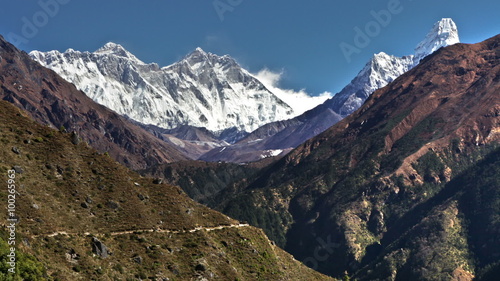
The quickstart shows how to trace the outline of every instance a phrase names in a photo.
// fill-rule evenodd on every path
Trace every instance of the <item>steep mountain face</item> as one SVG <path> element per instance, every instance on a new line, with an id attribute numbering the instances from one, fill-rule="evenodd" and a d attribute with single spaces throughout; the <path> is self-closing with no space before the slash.
<path id="1" fill-rule="evenodd" d="M 414 63 L 417 64 L 422 59 L 438 50 L 439 48 L 452 45 L 460 42 L 458 31 L 457 27 L 453 20 L 449 18 L 445 18 L 440 21 L 434 25 L 433 29 L 429 32 L 425 39 L 419 43 L 415 50 L 414 59 Z"/>
<path id="2" fill-rule="evenodd" d="M 498 193 L 498 159 L 500 143 L 500 35 L 475 45 L 456 44 L 440 50 L 422 60 L 420 64 L 370 96 L 361 108 L 318 136 L 306 142 L 263 172 L 261 176 L 249 183 L 243 183 L 247 189 L 226 195 L 227 201 L 220 206 L 225 213 L 264 228 L 269 236 L 297 258 L 312 267 L 333 276 L 341 276 L 346 270 L 358 280 L 470 280 L 474 277 L 487 278 L 498 272 L 500 257 L 497 238 L 485 239 L 483 235 L 499 238 L 498 215 L 500 208 Z"/>
<path id="3" fill-rule="evenodd" d="M 36 120 L 41 123 L 72 132 L 76 132 L 75 142 L 84 141 L 100 151 L 109 153 L 113 158 L 129 167 L 136 169 L 144 168 L 149 165 L 184 160 L 188 159 L 172 146 L 157 138 L 138 126 L 134 125 L 130 121 L 105 107 L 94 102 L 84 94 L 54 72 L 43 67 L 32 59 L 25 53 L 20 51 L 0 37 L 0 97 L 27 111 Z"/>
<path id="4" fill-rule="evenodd" d="M 240 162 L 242 154 L 247 161 L 255 161 L 261 158 L 268 150 L 277 150 L 288 151 L 293 148 L 324 131 L 358 109 L 374 91 L 383 87 L 418 64 L 420 60 L 436 51 L 440 48 L 459 43 L 458 29 L 452 19 L 445 18 L 435 24 L 424 40 L 419 43 L 415 50 L 415 55 L 400 57 L 393 56 L 382 52 L 374 56 L 351 82 L 333 97 L 317 107 L 301 115 L 290 120 L 268 124 L 257 130 L 246 138 L 252 140 L 258 139 L 258 141 L 248 143 L 244 138 L 238 143 L 223 150 L 217 148 L 200 158 L 209 161 L 217 161 Z M 263 137 L 256 137 L 262 132 L 274 132 Z M 285 122 L 286 126 L 282 126 Z"/>
<path id="5" fill-rule="evenodd" d="M 344 117 L 356 111 L 374 91 L 383 87 L 418 64 L 420 60 L 433 53 L 440 48 L 459 43 L 458 28 L 451 18 L 444 18 L 435 24 L 424 39 L 416 46 L 414 55 L 399 57 L 388 55 L 384 53 L 375 54 L 362 70 L 352 81 L 352 82 L 327 102 L 330 108 Z"/>
<path id="6" fill-rule="evenodd" d="M 6 189 L 0 192 L 2 196 L 15 195 L 15 211 L 9 218 L 17 221 L 15 231 L 16 245 L 8 244 L 10 233 L 4 220 L 0 233 L 0 280 L 225 280 L 333 280 L 308 268 L 271 243 L 261 230 L 239 222 L 192 201 L 179 188 L 140 176 L 83 143 L 74 144 L 71 133 L 64 133 L 41 125 L 28 118 L 26 113 L 7 102 L 0 100 L 0 167 L 2 181 L 7 182 L 14 193 L 8 193 Z M 16 265 L 14 274 L 7 272 L 11 246 L 16 248 Z M 7 205 L 4 200 L 1 207 L 6 209 Z"/>
<path id="7" fill-rule="evenodd" d="M 353 80 L 337 94 L 327 102 L 328 107 L 337 112 L 343 117 L 347 116 L 359 108 L 374 91 L 383 87 L 410 69 L 414 66 L 414 56 L 399 57 L 388 55 L 382 52 L 373 56 L 373 57 Z"/>
<path id="8" fill-rule="evenodd" d="M 204 52 L 200 47 L 180 61 L 169 66 L 161 68 L 156 64 L 145 64 L 118 44 L 109 43 L 93 53 L 75 51 L 70 49 L 63 53 L 57 51 L 43 52 L 34 51 L 30 53 L 31 57 L 47 67 L 54 70 L 67 80 L 73 83 L 95 101 L 144 124 L 150 124 L 166 129 L 174 129 L 179 126 L 186 125 L 205 128 L 229 141 L 234 141 L 244 132 L 248 133 L 267 123 L 294 117 L 293 109 L 269 91 L 262 83 L 241 67 L 229 56 L 219 56 Z M 229 135 L 224 132 L 231 131 Z"/>

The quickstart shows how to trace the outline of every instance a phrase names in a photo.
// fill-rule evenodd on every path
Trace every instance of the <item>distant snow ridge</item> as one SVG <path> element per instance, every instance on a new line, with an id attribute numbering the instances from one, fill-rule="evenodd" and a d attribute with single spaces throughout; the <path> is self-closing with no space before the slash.
<path id="1" fill-rule="evenodd" d="M 200 47 L 180 61 L 169 66 L 161 68 L 156 63 L 146 64 L 118 44 L 108 43 L 93 53 L 77 51 L 70 49 L 63 53 L 56 51 L 44 52 L 34 51 L 30 53 L 32 58 L 61 75 L 65 79 L 73 83 L 95 101 L 139 122 L 169 129 L 184 125 L 203 127 L 217 134 L 227 130 L 250 132 L 267 123 L 291 118 L 295 116 L 293 109 L 268 90 L 263 84 L 247 71 L 241 67 L 229 56 L 219 56 L 204 52 Z"/>
<path id="2" fill-rule="evenodd" d="M 397 57 L 382 52 L 374 55 L 373 57 L 353 80 L 328 102 L 332 104 L 331 106 L 334 111 L 345 117 L 357 110 L 374 91 L 385 86 L 401 75 L 409 70 L 413 64 L 413 56 Z"/>
<path id="3" fill-rule="evenodd" d="M 332 98 L 326 102 L 332 109 L 344 117 L 352 113 L 359 108 L 374 91 L 385 86 L 418 64 L 420 60 L 436 51 L 440 48 L 455 44 L 460 42 L 457 27 L 451 18 L 444 18 L 436 23 L 424 40 L 419 43 L 415 50 L 415 55 L 400 57 L 392 56 L 382 52 L 374 55 L 373 57 L 353 80 L 337 94 Z"/>

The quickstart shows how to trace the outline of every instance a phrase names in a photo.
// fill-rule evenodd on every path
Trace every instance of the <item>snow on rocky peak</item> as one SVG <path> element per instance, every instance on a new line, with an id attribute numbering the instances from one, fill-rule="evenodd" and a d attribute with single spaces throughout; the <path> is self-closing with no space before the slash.
<path id="1" fill-rule="evenodd" d="M 295 116 L 292 108 L 273 94 L 258 80 L 247 71 L 239 66 L 230 56 L 218 56 L 204 51 L 198 48 L 178 62 L 162 68 L 155 64 L 146 64 L 138 59 L 119 44 L 108 43 L 93 53 L 69 50 L 63 53 L 57 51 L 43 52 L 34 51 L 30 53 L 31 57 L 47 67 L 55 71 L 67 80 L 73 83 L 95 101 L 108 107 L 139 122 L 169 129 L 184 125 L 206 128 L 216 134 L 229 130 L 239 132 L 250 132 L 267 123 L 291 118 Z"/>
<path id="2" fill-rule="evenodd" d="M 444 18 L 436 23 L 432 29 L 428 34 L 424 40 L 419 43 L 415 49 L 415 62 L 417 63 L 426 56 L 436 51 L 440 48 L 455 44 L 460 42 L 457 25 L 455 23 L 451 18 Z"/>
<path id="3" fill-rule="evenodd" d="M 129 59 L 133 61 L 138 64 L 146 64 L 140 60 L 131 53 L 125 49 L 122 45 L 112 42 L 108 42 L 102 47 L 95 51 L 94 54 L 109 55 L 113 55 Z"/>
<path id="4" fill-rule="evenodd" d="M 344 117 L 350 114 L 359 108 L 369 96 L 376 90 L 386 85 L 391 82 L 399 76 L 409 70 L 413 63 L 413 56 L 397 57 L 382 52 L 374 55 L 372 58 L 352 81 L 337 94 L 334 97 L 327 101 L 332 109 Z"/>
<path id="5" fill-rule="evenodd" d="M 106 53 L 106 52 L 110 53 L 114 53 L 126 51 L 121 45 L 113 42 L 108 42 L 102 47 L 97 50 L 96 53 Z"/>
<path id="6" fill-rule="evenodd" d="M 451 18 L 444 18 L 435 24 L 424 40 L 420 42 L 415 50 L 415 55 L 400 57 L 393 56 L 382 52 L 374 55 L 372 58 L 352 81 L 330 100 L 326 101 L 333 110 L 344 117 L 357 110 L 374 91 L 385 86 L 418 64 L 423 58 L 439 49 L 459 42 L 458 30 L 456 25 Z"/>

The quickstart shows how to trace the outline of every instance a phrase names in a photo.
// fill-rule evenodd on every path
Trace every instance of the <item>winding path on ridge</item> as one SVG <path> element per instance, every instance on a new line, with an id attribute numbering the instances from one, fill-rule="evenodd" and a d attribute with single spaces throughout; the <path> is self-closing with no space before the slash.
<path id="1" fill-rule="evenodd" d="M 205 231 L 224 230 L 222 229 L 236 228 L 249 227 L 249 224 L 243 224 L 239 224 L 223 225 L 211 227 L 205 227 L 199 226 L 195 228 L 186 230 L 172 230 L 155 228 L 145 229 L 139 229 L 120 231 L 112 232 L 104 234 L 98 234 L 96 235 L 88 232 L 82 233 L 71 233 L 64 231 L 59 231 L 47 234 L 34 235 L 33 238 L 46 237 L 53 237 L 61 235 L 70 236 L 80 236 L 78 235 L 87 236 L 91 235 L 96 236 L 102 236 L 106 235 L 117 236 L 138 233 L 169 233 L 173 234 L 186 233 L 192 233 L 203 230 Z"/>

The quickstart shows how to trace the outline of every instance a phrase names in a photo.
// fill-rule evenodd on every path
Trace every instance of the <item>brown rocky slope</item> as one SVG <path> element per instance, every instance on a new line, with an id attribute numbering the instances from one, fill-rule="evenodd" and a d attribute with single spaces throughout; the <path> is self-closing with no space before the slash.
<path id="1" fill-rule="evenodd" d="M 54 72 L 43 67 L 29 57 L 26 53 L 19 50 L 0 36 L 0 98 L 7 101 L 28 112 L 36 121 L 58 129 L 63 127 L 70 132 L 75 131 L 81 139 L 102 152 L 107 152 L 115 159 L 131 168 L 136 169 L 144 168 L 152 164 L 165 163 L 188 159 L 171 145 L 155 137 L 145 130 L 105 107 L 94 102 L 72 84 L 67 82 Z"/>
<path id="2" fill-rule="evenodd" d="M 470 170 L 496 155 L 500 137 L 500 35 L 480 43 L 472 45 L 458 44 L 440 50 L 425 59 L 416 67 L 400 77 L 386 87 L 375 92 L 360 109 L 323 133 L 300 146 L 268 169 L 258 178 L 248 185 L 245 191 L 236 193 L 220 206 L 226 213 L 264 228 L 270 237 L 307 264 L 334 276 L 342 276 L 345 270 L 362 280 L 446 280 L 465 276 L 469 279 L 500 260 L 497 251 L 490 260 L 473 246 L 478 231 L 490 232 L 497 227 L 495 219 L 482 225 L 470 224 L 470 214 L 480 209 L 465 209 L 465 191 L 470 187 L 486 193 L 489 185 L 465 186 L 458 180 L 463 173 L 468 174 Z M 494 203 L 489 215 L 500 210 Z M 499 200 L 493 192 L 491 200 Z M 493 161 L 492 171 L 499 162 Z M 261 214 L 258 218 L 252 214 Z"/>

